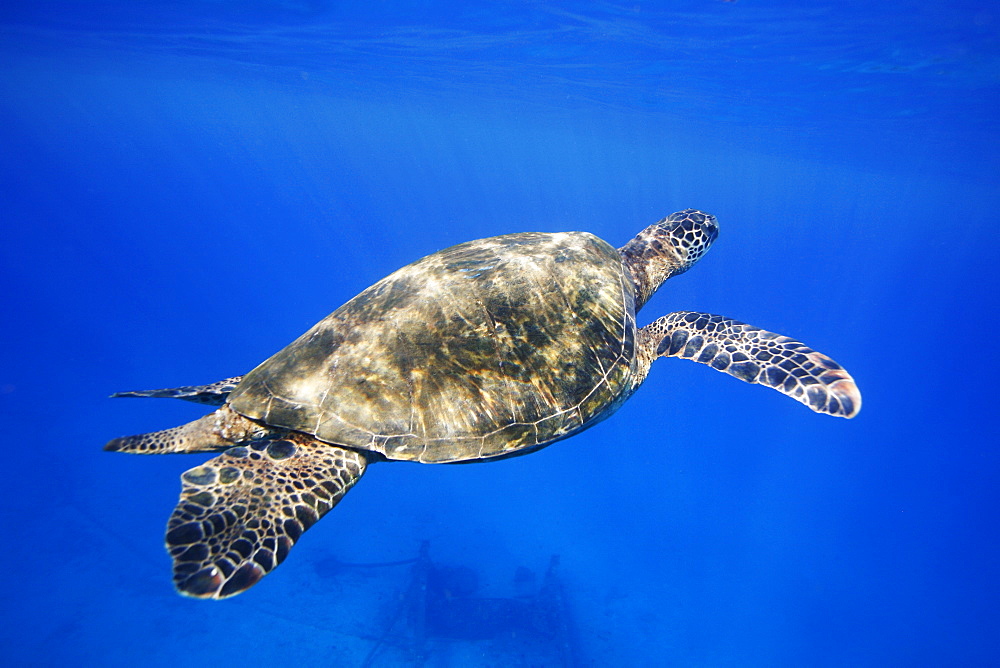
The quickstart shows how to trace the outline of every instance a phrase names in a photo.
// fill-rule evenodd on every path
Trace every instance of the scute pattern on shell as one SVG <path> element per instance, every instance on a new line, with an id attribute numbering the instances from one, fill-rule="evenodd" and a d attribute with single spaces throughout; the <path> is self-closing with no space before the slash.
<path id="1" fill-rule="evenodd" d="M 432 254 L 400 270 L 367 289 L 247 375 L 230 399 L 233 410 L 269 425 L 306 432 L 328 442 L 380 452 L 389 458 L 435 462 L 458 461 L 502 456 L 568 436 L 595 421 L 632 389 L 635 355 L 634 289 L 616 249 L 589 233 L 576 232 L 552 234 L 522 233 L 469 242 Z"/>

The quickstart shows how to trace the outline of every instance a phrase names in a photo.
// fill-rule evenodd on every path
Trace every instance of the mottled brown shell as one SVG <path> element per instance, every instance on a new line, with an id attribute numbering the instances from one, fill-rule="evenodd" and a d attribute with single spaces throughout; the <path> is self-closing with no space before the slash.
<path id="1" fill-rule="evenodd" d="M 390 459 L 435 462 L 473 460 L 513 454 L 569 435 L 610 413 L 630 393 L 635 366 L 635 292 L 616 249 L 589 233 L 524 233 L 463 243 L 418 260 L 368 288 L 248 374 L 229 399 L 233 410 L 269 425 L 305 432 L 328 442 L 381 453 Z"/>

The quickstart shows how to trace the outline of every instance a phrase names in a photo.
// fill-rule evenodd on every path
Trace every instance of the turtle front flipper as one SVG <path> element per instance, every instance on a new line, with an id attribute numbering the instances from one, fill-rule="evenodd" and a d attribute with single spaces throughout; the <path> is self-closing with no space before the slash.
<path id="1" fill-rule="evenodd" d="M 207 405 L 220 406 L 225 403 L 231 391 L 235 389 L 242 380 L 242 376 L 224 379 L 207 385 L 159 389 L 151 390 L 118 392 L 111 395 L 112 398 L 132 397 L 153 398 L 176 398 Z"/>
<path id="2" fill-rule="evenodd" d="M 706 364 L 748 383 L 757 383 L 773 388 L 801 402 L 816 412 L 849 418 L 854 417 L 861 409 L 861 395 L 852 377 L 835 361 L 796 340 L 718 315 L 693 312 L 675 312 L 662 317 L 638 331 L 638 346 L 643 368 L 639 379 L 644 378 L 649 365 L 658 356 L 683 358 Z"/>
<path id="3" fill-rule="evenodd" d="M 166 546 L 174 562 L 174 582 L 178 592 L 192 597 L 221 599 L 243 592 L 280 564 L 299 537 L 332 508 L 363 474 L 368 461 L 358 452 L 315 441 L 305 435 L 294 434 L 278 439 L 259 439 L 246 445 L 231 448 L 219 456 L 182 474 L 182 489 L 179 502 L 167 524 Z"/>

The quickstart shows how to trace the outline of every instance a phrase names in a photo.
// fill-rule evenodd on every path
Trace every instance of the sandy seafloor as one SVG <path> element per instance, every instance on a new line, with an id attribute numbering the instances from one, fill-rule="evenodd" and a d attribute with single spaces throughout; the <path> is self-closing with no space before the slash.
<path id="1" fill-rule="evenodd" d="M 511 597 L 518 566 L 541 576 L 555 553 L 575 632 L 577 666 L 996 666 L 1000 561 L 996 382 L 999 12 L 972 2 L 685 2 L 664 8 L 626 3 L 378 3 L 350 7 L 333 2 L 23 3 L 0 9 L 0 424 L 6 437 L 0 559 L 4 584 L 0 652 L 10 666 L 363 665 L 405 593 L 408 568 L 336 569 L 330 563 L 404 561 L 429 540 L 433 559 L 477 573 L 481 597 Z M 640 325 L 674 309 L 718 312 L 801 339 L 847 366 L 864 392 L 864 410 L 851 422 L 813 414 L 792 400 L 682 360 L 658 361 L 644 387 L 611 420 L 529 457 L 476 466 L 374 465 L 355 489 L 295 547 L 286 563 L 244 595 L 220 603 L 176 596 L 161 536 L 183 472 L 205 457 L 130 457 L 100 451 L 110 437 L 173 426 L 206 412 L 183 402 L 107 399 L 113 391 L 208 382 L 247 371 L 369 284 L 409 261 L 461 241 L 516 231 L 588 230 L 619 246 L 652 221 L 687 206 L 717 214 L 722 230 L 716 246 L 691 272 L 668 283 L 639 315 Z M 551 650 L 510 634 L 478 642 L 433 639 L 424 662 L 388 645 L 370 665 L 552 665 Z"/>

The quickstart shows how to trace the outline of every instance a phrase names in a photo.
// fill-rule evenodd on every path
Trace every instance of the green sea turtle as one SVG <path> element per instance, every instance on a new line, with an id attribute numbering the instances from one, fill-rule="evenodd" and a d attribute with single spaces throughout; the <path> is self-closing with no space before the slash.
<path id="1" fill-rule="evenodd" d="M 619 250 L 587 232 L 512 234 L 463 243 L 422 258 L 367 288 L 248 374 L 209 385 L 123 393 L 114 396 L 173 397 L 219 406 L 213 413 L 177 428 L 111 440 L 106 450 L 147 454 L 221 452 L 219 456 L 183 473 L 180 500 L 167 525 L 166 544 L 174 563 L 174 584 L 183 595 L 221 599 L 246 590 L 282 562 L 300 535 L 331 509 L 374 461 L 399 460 L 435 463 L 489 460 L 524 454 L 580 432 L 612 414 L 642 384 L 655 357 L 678 357 L 704 363 L 746 382 L 770 386 L 819 412 L 850 418 L 860 410 L 861 396 L 851 376 L 837 362 L 797 341 L 722 316 L 676 311 L 637 329 L 635 315 L 665 280 L 686 271 L 707 251 L 719 232 L 716 217 L 688 208 L 649 226 Z"/>

